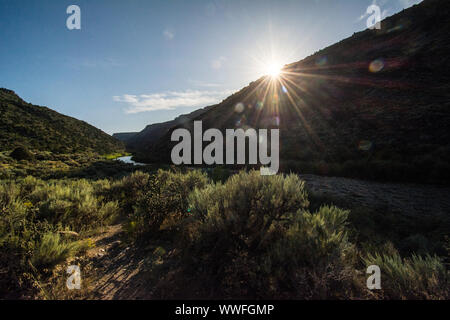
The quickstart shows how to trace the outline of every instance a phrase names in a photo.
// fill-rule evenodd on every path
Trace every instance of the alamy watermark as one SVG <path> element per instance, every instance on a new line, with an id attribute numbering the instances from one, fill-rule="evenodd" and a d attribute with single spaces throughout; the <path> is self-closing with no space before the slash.
<path id="1" fill-rule="evenodd" d="M 371 15 L 367 18 L 366 22 L 367 28 L 372 29 L 381 29 L 381 21 L 382 17 L 381 10 L 379 6 L 375 4 L 372 4 L 367 8 L 366 13 L 367 15 Z"/>
<path id="2" fill-rule="evenodd" d="M 75 5 L 71 5 L 67 7 L 66 13 L 71 15 L 67 18 L 66 23 L 66 25 L 69 30 L 75 30 L 73 29 L 80 30 L 81 28 L 81 10 L 79 6 Z"/>
<path id="3" fill-rule="evenodd" d="M 225 129 L 225 142 L 221 131 L 213 128 L 206 130 L 203 134 L 202 125 L 202 121 L 194 121 L 193 154 L 192 153 L 192 142 L 191 133 L 186 129 L 181 128 L 173 131 L 171 137 L 171 141 L 179 141 L 179 143 L 173 147 L 171 154 L 171 160 L 176 165 L 184 164 L 188 165 L 192 164 L 192 155 L 193 157 L 193 164 L 197 165 L 228 164 L 226 165 L 241 164 L 245 164 L 246 159 L 248 159 L 248 164 L 257 165 L 259 157 L 259 164 L 263 165 L 260 170 L 261 175 L 273 175 L 277 173 L 279 168 L 279 129 L 262 129 L 256 130 L 251 128 L 244 131 L 243 129 Z M 268 131 L 270 131 L 270 157 L 268 154 L 269 140 Z M 203 142 L 210 142 L 203 150 Z M 248 155 L 246 154 L 247 146 L 249 151 Z M 225 148 L 225 158 L 224 155 L 224 146 Z M 250 142 L 246 144 L 247 139 Z"/>
<path id="4" fill-rule="evenodd" d="M 377 289 L 377 290 L 381 289 L 381 271 L 379 266 L 377 265 L 369 265 L 366 271 L 367 274 L 371 274 L 368 278 L 366 283 L 367 287 L 369 290 L 373 290 Z"/>
<path id="5" fill-rule="evenodd" d="M 66 271 L 70 276 L 67 278 L 66 285 L 69 290 L 77 289 L 77 290 L 81 289 L 81 274 L 80 267 L 76 265 L 71 265 L 69 266 L 68 266 Z"/>

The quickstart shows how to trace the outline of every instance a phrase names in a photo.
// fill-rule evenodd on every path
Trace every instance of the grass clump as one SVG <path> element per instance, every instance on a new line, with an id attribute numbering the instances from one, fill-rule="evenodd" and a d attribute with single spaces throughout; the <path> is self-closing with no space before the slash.
<path id="1" fill-rule="evenodd" d="M 447 270 L 439 257 L 427 255 L 425 256 L 419 256 L 415 254 L 408 258 L 403 258 L 396 252 L 389 254 L 380 253 L 370 254 L 364 260 L 365 265 L 378 265 L 382 271 L 381 274 L 381 285 L 382 289 L 379 294 L 388 299 L 447 299 L 449 295 L 450 278 Z"/>
<path id="2" fill-rule="evenodd" d="M 83 249 L 87 249 L 87 242 L 81 241 L 69 242 L 62 240 L 60 235 L 57 233 L 45 233 L 42 237 L 32 256 L 31 262 L 34 266 L 39 268 L 44 267 L 50 267 L 62 262 L 64 262 L 67 258 L 72 256 Z"/>

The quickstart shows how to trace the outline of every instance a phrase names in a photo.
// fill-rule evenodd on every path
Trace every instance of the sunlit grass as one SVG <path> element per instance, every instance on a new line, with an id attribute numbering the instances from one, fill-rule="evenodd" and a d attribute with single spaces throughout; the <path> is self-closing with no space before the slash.
<path id="1" fill-rule="evenodd" d="M 120 157 L 129 156 L 131 156 L 131 153 L 123 152 L 121 153 L 114 153 L 103 155 L 102 157 L 107 160 L 112 160 L 116 159 Z"/>

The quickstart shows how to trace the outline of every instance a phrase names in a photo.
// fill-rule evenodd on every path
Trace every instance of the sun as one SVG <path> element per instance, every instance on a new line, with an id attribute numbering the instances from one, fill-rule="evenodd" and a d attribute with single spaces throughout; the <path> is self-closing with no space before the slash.
<path id="1" fill-rule="evenodd" d="M 279 77 L 281 73 L 282 65 L 278 63 L 274 62 L 272 62 L 267 64 L 266 69 L 264 73 L 272 78 L 277 78 Z"/>

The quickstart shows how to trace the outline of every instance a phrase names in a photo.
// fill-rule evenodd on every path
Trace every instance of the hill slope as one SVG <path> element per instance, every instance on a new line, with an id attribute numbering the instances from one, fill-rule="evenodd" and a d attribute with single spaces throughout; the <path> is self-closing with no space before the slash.
<path id="1" fill-rule="evenodd" d="M 48 151 L 56 153 L 75 153 L 91 151 L 101 154 L 123 151 L 124 147 L 122 143 L 100 130 L 84 122 L 68 116 L 63 115 L 46 107 L 36 106 L 25 102 L 11 90 L 0 88 L 0 151 L 10 150 L 19 145 L 21 145 L 33 150 Z"/>
<path id="2" fill-rule="evenodd" d="M 360 32 L 301 61 L 285 66 L 284 73 L 279 80 L 261 78 L 219 104 L 211 107 L 190 121 L 173 127 L 155 141 L 151 139 L 140 142 L 137 157 L 139 161 L 158 162 L 170 162 L 171 132 L 178 127 L 192 128 L 192 120 L 203 120 L 203 131 L 209 128 L 271 128 L 280 127 L 280 156 L 284 170 L 288 170 L 374 179 L 433 182 L 450 181 L 450 134 L 447 127 L 450 122 L 450 37 L 450 2 L 443 0 L 426 0 L 419 5 L 414 6 L 382 21 L 382 30 L 367 30 Z M 236 112 L 235 105 L 242 102 L 246 108 L 241 112 Z"/>
<path id="3" fill-rule="evenodd" d="M 137 132 L 122 132 L 118 133 L 114 133 L 112 136 L 116 139 L 124 142 L 128 140 L 133 137 L 133 136 L 137 134 Z"/>
<path id="4" fill-rule="evenodd" d="M 127 134 L 124 137 L 123 133 L 117 133 L 112 136 L 117 135 L 117 138 L 121 137 L 121 140 L 125 142 L 128 150 L 133 151 L 139 152 L 143 146 L 151 145 L 157 142 L 161 138 L 169 132 L 169 130 L 177 126 L 182 125 L 189 122 L 203 114 L 208 111 L 212 107 L 208 107 L 199 109 L 187 114 L 179 116 L 173 120 L 160 123 L 152 124 L 147 126 L 140 132 L 131 135 Z"/>

